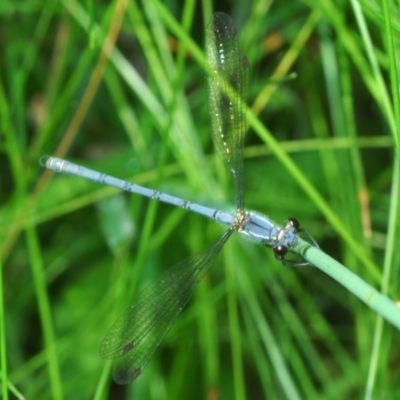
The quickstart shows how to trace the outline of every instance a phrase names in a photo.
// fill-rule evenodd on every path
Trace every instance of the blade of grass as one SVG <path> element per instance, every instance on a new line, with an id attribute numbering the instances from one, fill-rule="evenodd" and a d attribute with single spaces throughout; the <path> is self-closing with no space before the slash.
<path id="1" fill-rule="evenodd" d="M 391 22 L 390 9 L 387 0 L 382 0 L 384 20 L 385 32 L 389 62 L 389 68 L 396 128 L 394 136 L 396 141 L 396 153 L 394 157 L 393 170 L 393 176 L 389 217 L 388 222 L 388 240 L 385 253 L 383 271 L 383 277 L 381 285 L 382 293 L 387 294 L 389 287 L 390 279 L 393 275 L 394 263 L 399 232 L 397 224 L 399 217 L 399 197 L 400 199 L 399 170 L 400 166 L 398 156 L 399 151 L 400 119 L 400 109 L 399 86 L 395 48 Z M 378 361 L 382 344 L 383 328 L 383 319 L 378 316 L 376 321 L 373 346 L 369 372 L 366 386 L 365 399 L 371 399 L 374 388 L 378 367 Z"/>
<path id="2" fill-rule="evenodd" d="M 298 250 L 302 256 L 314 266 L 333 278 L 357 297 L 361 299 L 367 306 L 374 310 L 394 326 L 400 330 L 400 309 L 393 301 L 364 281 L 357 275 L 338 262 L 327 255 L 322 250 L 308 244 L 307 242 L 301 241 L 298 246 Z"/>

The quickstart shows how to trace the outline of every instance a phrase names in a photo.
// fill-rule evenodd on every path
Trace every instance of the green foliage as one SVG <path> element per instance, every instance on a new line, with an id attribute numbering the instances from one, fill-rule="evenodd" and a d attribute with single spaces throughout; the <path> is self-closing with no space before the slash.
<path id="1" fill-rule="evenodd" d="M 113 323 L 134 298 L 138 291 L 172 265 L 211 246 L 224 232 L 219 225 L 179 209 L 73 177 L 55 176 L 38 164 L 44 154 L 60 156 L 123 179 L 227 210 L 234 204 L 232 183 L 229 174 L 215 155 L 209 133 L 202 47 L 205 25 L 215 10 L 228 12 L 237 24 L 241 46 L 250 63 L 248 136 L 245 151 L 245 206 L 281 222 L 294 215 L 327 253 L 361 278 L 392 299 L 399 299 L 398 201 L 399 197 L 398 135 L 400 124 L 396 60 L 399 38 L 398 3 L 384 2 L 381 10 L 374 2 L 315 0 L 270 3 L 266 1 L 211 2 L 140 0 L 105 2 L 3 0 L 0 4 L 1 69 L 0 94 L 0 234 L 2 277 L 0 312 L 0 354 L 3 398 L 54 399 L 245 399 L 298 399 L 399 398 L 399 331 L 354 296 L 357 288 L 345 288 L 315 267 L 287 268 L 274 260 L 271 250 L 250 244 L 233 235 L 141 376 L 128 387 L 113 384 L 110 364 L 99 357 L 100 344 Z"/>

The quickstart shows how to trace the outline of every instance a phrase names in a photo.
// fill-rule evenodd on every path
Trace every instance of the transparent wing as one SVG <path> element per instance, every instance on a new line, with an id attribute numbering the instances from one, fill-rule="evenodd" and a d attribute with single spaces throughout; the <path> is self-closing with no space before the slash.
<path id="1" fill-rule="evenodd" d="M 242 56 L 239 50 L 236 28 L 231 18 L 226 14 L 219 12 L 214 14 L 206 30 L 205 47 L 209 109 L 209 116 L 213 139 L 217 152 L 233 175 L 235 184 L 236 204 L 238 210 L 243 210 L 243 194 L 244 188 L 243 165 L 243 153 L 244 137 L 246 129 L 245 116 L 245 111 L 248 82 L 248 59 Z"/>
<path id="2" fill-rule="evenodd" d="M 158 279 L 141 292 L 135 301 L 121 316 L 114 324 L 101 345 L 100 354 L 102 358 L 115 360 L 113 375 L 115 381 L 120 384 L 126 384 L 138 377 L 146 365 L 173 322 L 187 303 L 193 292 L 195 286 L 204 275 L 224 244 L 233 232 L 230 228 L 210 249 L 187 259 L 168 270 Z"/>

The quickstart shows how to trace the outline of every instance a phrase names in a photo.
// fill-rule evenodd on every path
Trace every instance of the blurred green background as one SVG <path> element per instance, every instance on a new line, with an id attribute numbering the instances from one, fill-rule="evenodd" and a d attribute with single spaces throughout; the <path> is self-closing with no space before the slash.
<path id="1" fill-rule="evenodd" d="M 1 346 L 2 398 L 51 399 L 299 399 L 400 398 L 400 334 L 344 288 L 313 267 L 287 268 L 275 260 L 271 250 L 232 237 L 139 378 L 126 388 L 112 383 L 110 363 L 99 358 L 100 343 L 116 319 L 134 299 L 136 293 L 172 265 L 211 246 L 224 232 L 218 224 L 182 210 L 77 178 L 51 174 L 39 165 L 41 155 L 56 155 L 115 176 L 228 211 L 235 205 L 231 177 L 215 154 L 209 132 L 202 51 L 205 27 L 214 11 L 226 11 L 236 23 L 241 49 L 251 62 L 248 105 L 293 161 L 306 181 L 300 180 L 267 144 L 270 138 L 249 128 L 245 151 L 245 208 L 265 213 L 280 224 L 293 215 L 311 233 L 325 252 L 396 301 L 399 297 L 399 247 L 386 245 L 397 242 L 398 165 L 395 156 L 399 108 L 392 105 L 391 88 L 396 86 L 395 66 L 386 39 L 390 32 L 396 52 L 399 47 L 398 2 L 311 0 L 295 1 L 159 1 L 155 0 L 79 1 L 2 0 L 0 4 L 0 168 L 0 236 L 2 268 Z M 357 242 L 370 267 L 365 266 L 342 232 Z"/>

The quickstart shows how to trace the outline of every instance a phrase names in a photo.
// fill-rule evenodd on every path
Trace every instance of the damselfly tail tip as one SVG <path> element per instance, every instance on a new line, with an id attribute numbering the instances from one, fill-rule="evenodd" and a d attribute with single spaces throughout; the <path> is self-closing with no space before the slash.
<path id="1" fill-rule="evenodd" d="M 43 167 L 47 167 L 48 165 L 48 163 L 51 158 L 52 157 L 45 155 L 47 156 L 42 156 L 39 160 L 40 165 Z"/>

